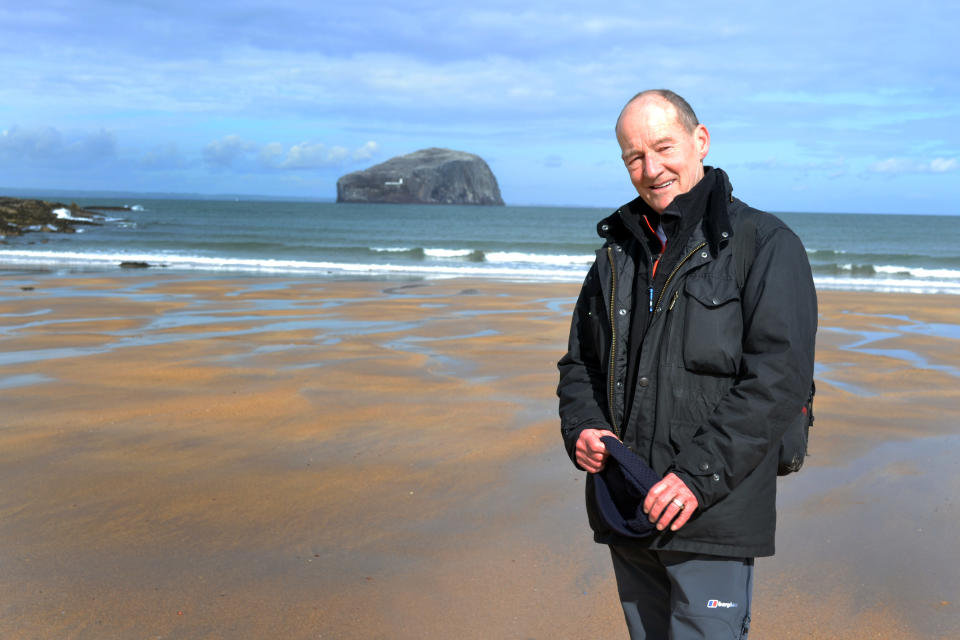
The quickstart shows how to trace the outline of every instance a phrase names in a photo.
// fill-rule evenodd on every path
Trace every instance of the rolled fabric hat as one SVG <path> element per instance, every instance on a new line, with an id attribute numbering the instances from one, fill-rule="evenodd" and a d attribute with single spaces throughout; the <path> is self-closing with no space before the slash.
<path id="1" fill-rule="evenodd" d="M 604 469 L 594 475 L 594 485 L 596 500 L 600 515 L 613 531 L 624 536 L 637 538 L 646 537 L 655 532 L 654 526 L 642 509 L 644 499 L 649 490 L 662 478 L 618 439 L 611 436 L 605 436 L 600 439 L 605 445 L 609 454 Z"/>

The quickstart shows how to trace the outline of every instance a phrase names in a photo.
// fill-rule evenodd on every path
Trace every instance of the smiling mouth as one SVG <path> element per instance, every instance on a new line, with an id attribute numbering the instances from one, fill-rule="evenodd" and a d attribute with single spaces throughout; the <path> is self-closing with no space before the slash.
<path id="1" fill-rule="evenodd" d="M 650 186 L 650 189 L 655 190 L 661 190 L 666 188 L 672 185 L 676 180 L 670 180 L 660 184 Z"/>

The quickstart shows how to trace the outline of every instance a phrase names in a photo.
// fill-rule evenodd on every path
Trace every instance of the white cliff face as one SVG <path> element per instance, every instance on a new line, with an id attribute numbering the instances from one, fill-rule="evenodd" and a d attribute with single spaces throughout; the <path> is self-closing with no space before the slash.
<path id="1" fill-rule="evenodd" d="M 503 205 L 502 197 L 495 177 L 486 162 L 478 156 L 464 152 L 437 148 L 430 148 L 394 158 L 364 170 L 345 175 L 337 181 L 337 202 L 350 202 Z"/>

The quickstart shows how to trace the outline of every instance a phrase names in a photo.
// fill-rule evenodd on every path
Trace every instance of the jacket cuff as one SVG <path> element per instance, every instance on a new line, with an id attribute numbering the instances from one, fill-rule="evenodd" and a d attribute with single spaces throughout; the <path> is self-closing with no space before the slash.
<path id="1" fill-rule="evenodd" d="M 728 491 L 724 484 L 724 469 L 718 460 L 708 452 L 694 445 L 680 453 L 667 471 L 675 473 L 687 486 L 696 495 L 701 508 L 708 507 L 721 499 Z"/>
<path id="2" fill-rule="evenodd" d="M 565 446 L 568 456 L 577 468 L 586 471 L 576 461 L 576 454 L 575 452 L 576 444 L 582 432 L 587 429 L 612 430 L 606 423 L 600 424 L 593 420 L 580 423 L 573 427 L 561 426 L 561 430 Z"/>

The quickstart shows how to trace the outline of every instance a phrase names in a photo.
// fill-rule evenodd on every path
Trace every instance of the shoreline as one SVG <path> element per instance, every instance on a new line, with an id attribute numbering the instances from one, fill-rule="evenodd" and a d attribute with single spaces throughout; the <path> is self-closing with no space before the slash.
<path id="1" fill-rule="evenodd" d="M 149 271 L 143 273 L 0 274 L 0 396 L 8 422 L 0 432 L 0 563 L 0 635 L 7 637 L 122 637 L 146 634 L 363 638 L 472 637 L 481 638 L 619 636 L 623 630 L 608 554 L 591 540 L 582 506 L 582 478 L 562 452 L 553 393 L 577 285 L 468 279 L 213 276 Z M 952 637 L 960 630 L 955 523 L 960 508 L 951 497 L 960 484 L 948 454 L 958 437 L 956 298 L 951 295 L 822 291 L 815 416 L 809 461 L 800 473 L 781 480 L 778 555 L 757 561 L 753 633 L 764 638 Z"/>
<path id="2" fill-rule="evenodd" d="M 29 261 L 0 263 L 0 277 L 72 278 L 77 277 L 122 277 L 130 272 L 149 277 L 164 277 L 205 280 L 273 279 L 310 282 L 400 281 L 407 282 L 441 283 L 448 280 L 476 281 L 484 283 L 533 284 L 549 286 L 579 286 L 587 270 L 573 278 L 552 275 L 510 274 L 509 270 L 489 273 L 465 272 L 454 266 L 447 272 L 430 266 L 421 268 L 404 266 L 379 271 L 376 266 L 342 264 L 297 270 L 251 269 L 247 260 L 235 260 L 237 266 L 226 268 L 209 268 L 217 260 L 211 258 L 195 259 L 207 265 L 203 267 L 167 262 L 157 256 L 133 254 L 104 256 L 95 263 L 59 264 L 34 263 Z M 942 282 L 904 279 L 821 276 L 814 276 L 817 293 L 907 296 L 960 296 L 960 285 L 949 281 Z M 6 251 L 9 256 L 17 251 Z"/>

